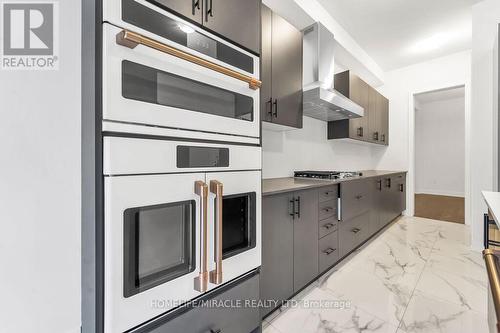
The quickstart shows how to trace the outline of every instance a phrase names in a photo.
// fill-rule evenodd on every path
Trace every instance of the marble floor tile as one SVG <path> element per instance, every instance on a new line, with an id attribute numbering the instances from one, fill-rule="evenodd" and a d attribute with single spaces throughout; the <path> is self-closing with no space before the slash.
<path id="1" fill-rule="evenodd" d="M 399 332 L 414 333 L 431 333 L 435 332 L 444 333 L 487 333 L 488 330 L 486 317 L 469 310 L 465 310 L 462 306 L 455 304 L 432 298 L 426 295 L 415 293 L 410 302 L 401 322 Z"/>
<path id="2" fill-rule="evenodd" d="M 404 279 L 393 281 L 385 279 L 363 270 L 353 269 L 343 269 L 332 274 L 328 280 L 322 284 L 322 288 L 326 288 L 339 298 L 350 301 L 385 321 L 393 325 L 398 325 L 400 320 L 409 301 L 415 284 L 410 284 Z"/>
<path id="3" fill-rule="evenodd" d="M 295 300 L 309 301 L 296 307 L 282 308 L 267 318 L 264 333 L 367 332 L 429 332 L 478 333 L 487 332 L 486 316 L 487 288 L 487 276 L 481 255 L 469 248 L 470 230 L 463 225 L 419 218 L 403 217 L 396 221 L 317 280 L 313 285 L 296 296 Z M 346 307 L 312 306 L 312 301 L 345 301 Z"/>
<path id="4" fill-rule="evenodd" d="M 443 255 L 436 252 L 433 252 L 427 262 L 426 268 L 444 271 L 463 276 L 468 278 L 485 282 L 487 281 L 487 276 L 484 265 L 482 261 L 481 256 L 476 254 L 471 251 L 470 253 L 458 253 L 451 255 Z"/>
<path id="5" fill-rule="evenodd" d="M 416 287 L 416 290 L 431 296 L 460 305 L 464 310 L 473 310 L 480 313 L 487 314 L 487 283 L 482 280 L 478 280 L 465 276 L 438 270 L 425 269 Z"/>
<path id="6" fill-rule="evenodd" d="M 327 291 L 319 289 L 315 289 L 304 298 L 300 306 L 292 308 L 281 315 L 272 322 L 272 326 L 280 332 L 293 333 L 340 333 L 377 332 L 392 333 L 396 332 L 397 327 L 389 324 L 369 313 L 350 303 L 344 305 L 346 306 L 336 306 L 328 301 L 334 302 L 336 299 L 334 295 Z M 271 330 L 270 333 L 276 333 Z"/>

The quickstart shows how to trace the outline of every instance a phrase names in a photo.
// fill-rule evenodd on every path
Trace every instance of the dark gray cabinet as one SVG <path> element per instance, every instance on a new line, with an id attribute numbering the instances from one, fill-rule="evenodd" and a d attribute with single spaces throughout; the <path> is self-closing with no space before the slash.
<path id="1" fill-rule="evenodd" d="M 260 53 L 260 37 L 261 33 L 260 22 L 261 0 L 204 0 L 204 18 L 203 25 L 213 31 L 258 54 Z"/>
<path id="2" fill-rule="evenodd" d="M 241 333 L 260 332 L 261 322 L 260 312 L 258 308 L 245 306 L 239 307 L 195 307 L 178 314 L 174 312 L 165 318 L 161 318 L 138 330 L 145 333 L 159 333 L 182 332 L 198 333 L 221 332 Z M 217 304 L 225 302 L 239 302 L 243 303 L 258 300 L 259 294 L 259 274 L 251 273 L 250 275 L 242 278 L 229 285 L 224 286 L 211 294 L 206 299 L 214 300 Z"/>
<path id="3" fill-rule="evenodd" d="M 350 99 L 364 108 L 364 117 L 329 122 L 328 127 L 328 139 L 343 139 L 347 138 L 384 145 L 388 145 L 389 141 L 389 125 L 388 123 L 389 101 L 376 90 L 350 71 L 346 71 L 335 75 L 335 89 Z"/>
<path id="4" fill-rule="evenodd" d="M 307 190 L 267 196 L 263 196 L 261 291 L 260 295 L 262 300 L 286 300 L 302 289 L 320 274 L 326 271 L 366 241 L 405 210 L 406 206 L 406 173 L 400 173 L 380 177 L 351 180 L 313 190 Z M 261 312 L 262 316 L 268 315 L 272 308 L 264 308 Z"/>
<path id="5" fill-rule="evenodd" d="M 169 9 L 174 12 L 194 21 L 198 23 L 202 23 L 202 2 L 205 0 L 153 0 L 153 1 Z"/>
<path id="6" fill-rule="evenodd" d="M 291 216 L 294 212 L 290 194 L 286 193 L 287 194 L 264 197 L 262 201 L 262 254 L 261 277 L 261 300 L 287 300 L 293 293 L 294 282 L 293 279 L 293 264 L 294 236 L 293 221 Z M 269 307 L 262 309 L 262 315 L 264 316 L 274 309 Z"/>
<path id="7" fill-rule="evenodd" d="M 155 2 L 183 16 L 240 45 L 257 54 L 260 54 L 260 20 L 261 0 L 152 0 Z"/>
<path id="8" fill-rule="evenodd" d="M 265 6 L 262 6 L 262 34 L 261 57 L 261 78 L 262 82 L 261 93 L 261 117 L 263 121 L 294 128 L 302 128 L 303 107 L 302 102 L 302 33 L 284 19 Z"/>
<path id="9" fill-rule="evenodd" d="M 294 193 L 295 207 L 294 230 L 294 249 L 293 253 L 294 263 L 294 292 L 298 292 L 310 282 L 318 275 L 318 190 L 310 190 L 308 191 L 302 191 Z"/>
<path id="10" fill-rule="evenodd" d="M 262 247 L 261 288 L 261 299 L 286 300 L 305 286 L 318 275 L 318 190 L 308 190 L 265 197 L 263 198 Z M 262 308 L 262 315 L 264 316 L 274 309 L 271 308 Z"/>

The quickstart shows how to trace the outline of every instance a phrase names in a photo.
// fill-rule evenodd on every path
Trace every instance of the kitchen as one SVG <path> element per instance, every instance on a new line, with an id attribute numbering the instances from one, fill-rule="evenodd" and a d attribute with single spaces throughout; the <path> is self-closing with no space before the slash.
<path id="1" fill-rule="evenodd" d="M 385 6 L 399 10 L 386 15 L 387 25 L 404 20 L 405 5 L 384 1 L 379 4 L 291 0 L 95 0 L 52 2 L 52 23 L 57 35 L 53 50 L 58 56 L 56 69 L 3 70 L 6 109 L 20 110 L 7 115 L 5 130 L 5 191 L 2 196 L 10 222 L 5 232 L 14 236 L 1 242 L 3 263 L 19 274 L 4 275 L 1 285 L 12 286 L 1 303 L 8 318 L 0 324 L 1 332 L 210 332 L 255 333 L 355 331 L 402 332 L 487 332 L 495 325 L 496 292 L 495 252 L 487 252 L 483 261 L 480 250 L 495 246 L 496 199 L 481 191 L 497 191 L 498 157 L 494 74 L 498 74 L 494 43 L 498 38 L 500 9 L 494 0 L 435 3 L 436 18 L 418 18 L 432 2 L 411 6 L 414 32 L 440 21 L 447 11 L 465 13 L 471 36 L 459 46 L 437 48 L 411 57 L 374 48 L 367 40 L 390 38 L 364 29 L 358 20 Z M 413 217 L 415 202 L 413 95 L 454 86 L 464 86 L 466 98 L 465 225 Z M 23 8 L 4 3 L 3 10 L 10 23 Z M 32 27 L 31 43 L 45 41 L 43 33 Z M 371 19 L 372 29 L 387 29 L 383 20 Z M 21 85 L 34 94 L 29 98 L 19 98 Z M 33 310 L 19 305 L 26 299 L 33 300 Z M 28 10 L 45 15 L 45 7 L 34 7 Z M 43 115 L 31 115 L 35 108 L 43 110 Z M 20 242 L 25 232 L 30 243 Z M 4 43 L 13 43 L 13 34 Z"/>

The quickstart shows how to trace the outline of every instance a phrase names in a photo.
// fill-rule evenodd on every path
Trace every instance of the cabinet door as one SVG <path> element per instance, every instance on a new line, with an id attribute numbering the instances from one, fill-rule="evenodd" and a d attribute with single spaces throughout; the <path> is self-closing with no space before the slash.
<path id="1" fill-rule="evenodd" d="M 261 0 L 202 0 L 204 16 L 203 21 L 203 25 L 213 31 L 246 48 L 260 55 L 260 34 Z"/>
<path id="2" fill-rule="evenodd" d="M 262 203 L 262 255 L 261 278 L 261 299 L 287 300 L 293 293 L 293 254 L 294 228 L 291 216 L 292 211 L 289 194 L 280 195 L 264 197 Z M 272 308 L 262 308 L 262 316 L 267 314 L 273 310 Z"/>
<path id="3" fill-rule="evenodd" d="M 372 198 L 371 202 L 372 206 L 370 212 L 370 233 L 373 234 L 377 233 L 381 228 L 380 217 L 382 201 L 381 199 L 382 185 L 382 179 L 377 178 L 369 181 L 370 190 Z"/>
<path id="4" fill-rule="evenodd" d="M 202 5 L 203 0 L 153 0 L 153 2 L 157 3 L 165 7 L 166 7 L 172 11 L 181 15 L 196 22 L 201 24 L 202 20 Z"/>
<path id="5" fill-rule="evenodd" d="M 380 143 L 381 135 L 381 118 L 380 120 L 381 112 L 380 114 L 381 95 L 374 89 L 370 87 L 369 92 L 369 103 L 368 107 L 369 111 L 368 124 L 368 129 L 369 133 L 368 137 L 369 141 L 376 143 Z"/>
<path id="6" fill-rule="evenodd" d="M 272 37 L 272 11 L 266 6 L 262 5 L 262 14 L 261 18 L 262 22 L 261 59 L 261 76 L 262 85 L 260 89 L 261 117 L 263 121 L 271 122 L 272 120 L 273 103 L 272 96 Z"/>
<path id="7" fill-rule="evenodd" d="M 301 289 L 318 275 L 318 258 L 318 190 L 310 190 L 297 192 L 293 195 L 296 201 L 296 217 L 294 221 L 294 273 L 293 275 L 294 293 Z M 284 244 L 284 240 L 280 238 L 280 245 Z"/>
<path id="8" fill-rule="evenodd" d="M 363 140 L 369 140 L 369 136 L 368 121 L 370 109 L 369 108 L 369 85 L 355 75 L 350 74 L 350 99 L 356 103 L 364 108 L 364 116 L 360 118 L 351 119 L 349 124 L 350 126 L 350 137 L 354 139 Z"/>
<path id="9" fill-rule="evenodd" d="M 396 216 L 400 215 L 405 209 L 406 211 L 406 175 L 404 174 L 401 174 L 394 176 L 395 185 L 396 185 L 394 189 L 395 193 L 394 196 L 395 196 L 395 200 L 394 213 Z"/>
<path id="10" fill-rule="evenodd" d="M 277 14 L 273 13 L 272 22 L 272 91 L 275 117 L 273 119 L 273 123 L 298 128 L 302 128 L 303 107 L 302 100 L 302 33 Z"/>
<path id="11" fill-rule="evenodd" d="M 380 127 L 380 142 L 385 145 L 389 145 L 389 100 L 384 97 L 385 96 L 380 95 L 379 103 L 378 107 L 379 111 Z"/>

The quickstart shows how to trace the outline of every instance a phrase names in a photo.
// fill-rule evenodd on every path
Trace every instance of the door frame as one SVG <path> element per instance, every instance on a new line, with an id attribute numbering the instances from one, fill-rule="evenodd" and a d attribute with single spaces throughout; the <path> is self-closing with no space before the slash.
<path id="1" fill-rule="evenodd" d="M 471 206 L 471 170 L 470 166 L 471 132 L 471 95 L 470 82 L 459 81 L 424 88 L 415 90 L 409 93 L 409 110 L 408 128 L 409 140 L 408 144 L 409 156 L 409 163 L 407 189 L 407 200 L 408 206 L 405 215 L 410 216 L 414 216 L 415 210 L 415 198 L 416 166 L 415 161 L 416 157 L 415 142 L 415 95 L 430 92 L 461 87 L 465 87 L 465 170 L 464 181 L 465 189 L 464 193 L 465 199 L 465 225 L 472 225 Z"/>

